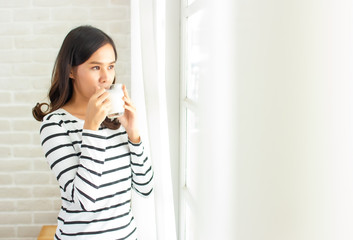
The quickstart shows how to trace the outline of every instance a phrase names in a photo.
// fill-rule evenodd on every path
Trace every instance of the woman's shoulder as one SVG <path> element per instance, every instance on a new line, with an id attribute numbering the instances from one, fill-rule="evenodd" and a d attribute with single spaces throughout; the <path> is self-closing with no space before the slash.
<path id="1" fill-rule="evenodd" d="M 63 109 L 58 109 L 48 114 L 43 118 L 43 122 L 55 121 L 61 119 L 66 115 L 62 110 Z"/>
<path id="2" fill-rule="evenodd" d="M 65 109 L 60 108 L 46 115 L 43 119 L 43 121 L 41 125 L 40 132 L 44 129 L 48 127 L 62 127 L 70 129 L 75 129 L 82 128 L 84 121 L 77 118 L 73 116 L 64 110 Z"/>
<path id="3" fill-rule="evenodd" d="M 79 119 L 76 117 L 72 115 L 68 112 L 62 108 L 60 108 L 48 114 L 43 118 L 43 122 L 59 122 L 64 121 L 79 122 L 84 120 Z"/>
<path id="4" fill-rule="evenodd" d="M 47 114 L 43 119 L 43 124 L 51 122 L 58 122 L 66 120 L 67 116 L 67 115 L 64 110 L 60 108 L 52 112 Z"/>

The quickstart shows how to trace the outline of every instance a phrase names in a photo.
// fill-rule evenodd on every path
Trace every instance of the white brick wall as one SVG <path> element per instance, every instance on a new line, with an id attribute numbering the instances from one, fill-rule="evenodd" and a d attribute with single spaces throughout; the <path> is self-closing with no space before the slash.
<path id="1" fill-rule="evenodd" d="M 36 103 L 45 99 L 50 83 L 50 78 L 55 58 L 65 36 L 71 28 L 85 24 L 89 24 L 100 28 L 111 36 L 116 43 L 119 57 L 117 71 L 117 80 L 130 86 L 130 0 L 124 0 L 11 0 L 0 0 L 0 239 L 12 240 L 17 239 L 36 239 L 42 225 L 47 224 L 56 224 L 56 219 L 60 204 L 60 199 L 58 185 L 43 156 L 39 141 L 39 123 L 34 120 L 31 114 L 31 109 Z"/>

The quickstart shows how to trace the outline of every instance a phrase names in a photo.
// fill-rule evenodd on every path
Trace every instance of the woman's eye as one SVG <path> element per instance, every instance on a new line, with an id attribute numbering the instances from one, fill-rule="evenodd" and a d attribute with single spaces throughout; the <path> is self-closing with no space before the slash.
<path id="1" fill-rule="evenodd" d="M 114 69 L 114 65 L 110 65 L 108 68 L 109 70 Z"/>
<path id="2" fill-rule="evenodd" d="M 99 66 L 95 66 L 91 68 L 94 70 L 99 70 L 101 68 Z"/>

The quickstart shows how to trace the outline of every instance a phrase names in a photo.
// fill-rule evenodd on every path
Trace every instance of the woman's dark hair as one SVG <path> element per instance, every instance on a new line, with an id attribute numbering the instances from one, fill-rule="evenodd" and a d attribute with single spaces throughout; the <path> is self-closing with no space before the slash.
<path id="1" fill-rule="evenodd" d="M 72 80 L 70 77 L 70 72 L 72 68 L 85 62 L 90 58 L 93 53 L 106 44 L 109 44 L 113 47 L 115 55 L 115 61 L 117 58 L 117 53 L 115 45 L 112 39 L 102 31 L 91 26 L 81 26 L 71 30 L 65 38 L 62 45 L 55 62 L 52 74 L 51 85 L 48 95 L 49 99 L 49 104 L 45 103 L 37 103 L 35 107 L 32 109 L 32 113 L 35 119 L 39 121 L 43 121 L 43 118 L 48 114 L 64 106 L 71 98 L 73 94 L 73 85 Z M 111 129 L 118 129 L 120 125 L 119 121 L 116 119 L 112 121 L 107 117 L 102 124 L 103 125 Z M 45 110 L 42 110 L 43 106 L 47 106 Z"/>

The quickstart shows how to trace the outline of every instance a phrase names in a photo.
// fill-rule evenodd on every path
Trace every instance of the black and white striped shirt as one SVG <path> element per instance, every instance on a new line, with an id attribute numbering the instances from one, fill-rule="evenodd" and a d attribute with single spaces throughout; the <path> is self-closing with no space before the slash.
<path id="1" fill-rule="evenodd" d="M 58 227 L 56 233 L 56 239 L 93 239 L 97 240 L 136 239 L 137 234 L 133 215 L 131 209 L 131 188 L 135 189 L 139 193 L 146 196 L 152 192 L 153 186 L 153 171 L 150 159 L 146 155 L 142 143 L 136 144 L 129 141 L 126 131 L 122 126 L 117 130 L 113 130 L 106 128 L 101 128 L 97 131 L 83 129 L 84 121 L 75 117 L 63 109 L 59 109 L 45 117 L 40 129 L 41 142 L 47 160 L 59 183 L 62 202 L 62 206 L 58 218 Z"/>

